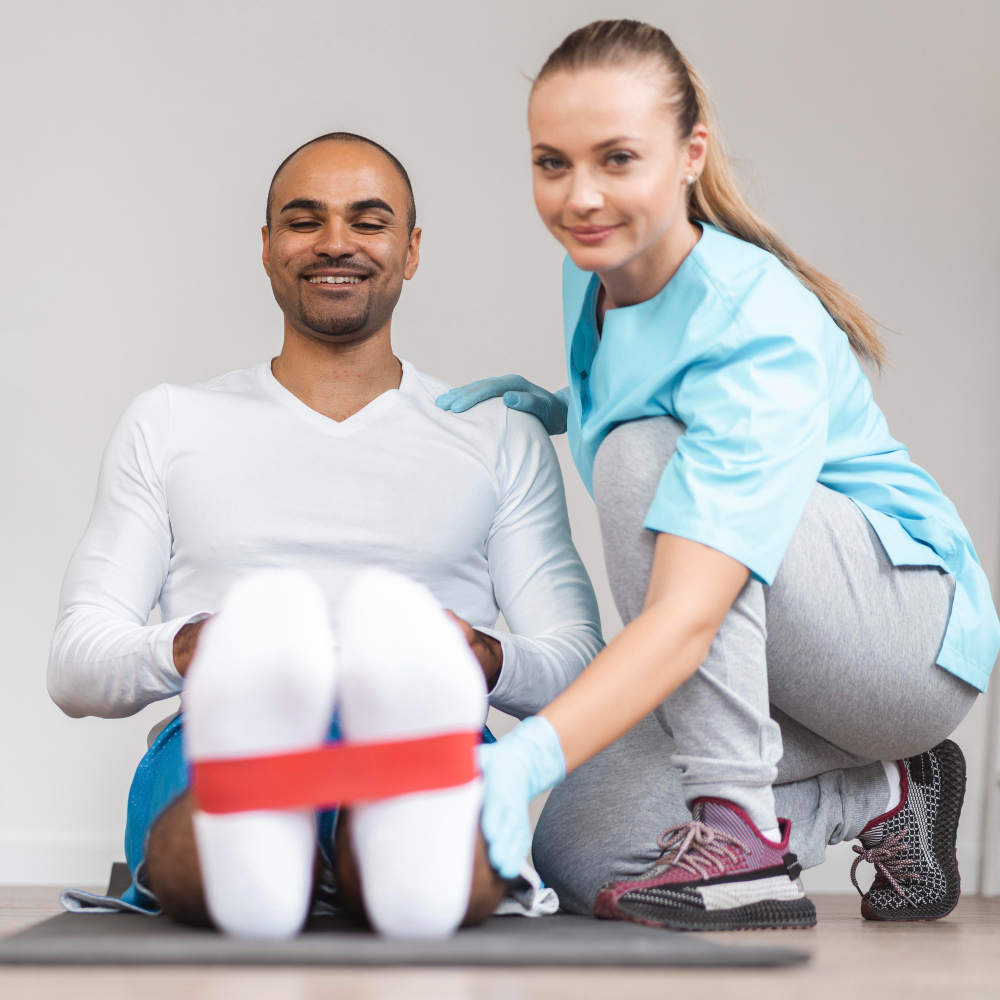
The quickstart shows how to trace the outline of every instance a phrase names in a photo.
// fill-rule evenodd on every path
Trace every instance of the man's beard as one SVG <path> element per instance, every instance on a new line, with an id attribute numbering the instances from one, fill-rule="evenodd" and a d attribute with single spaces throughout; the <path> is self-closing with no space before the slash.
<path id="1" fill-rule="evenodd" d="M 323 339 L 350 337 L 367 329 L 371 332 L 381 328 L 391 317 L 400 296 L 402 283 L 387 282 L 384 275 L 379 282 L 372 276 L 366 280 L 364 301 L 355 304 L 348 312 L 347 303 L 333 301 L 326 303 L 312 300 L 301 287 L 297 298 L 287 305 L 279 299 L 278 304 L 290 319 L 302 328 Z"/>
<path id="2" fill-rule="evenodd" d="M 333 337 L 351 335 L 365 328 L 370 319 L 372 308 L 372 296 L 369 294 L 359 308 L 348 314 L 341 310 L 319 309 L 303 302 L 301 294 L 298 301 L 297 318 L 307 328 L 320 336 Z"/>

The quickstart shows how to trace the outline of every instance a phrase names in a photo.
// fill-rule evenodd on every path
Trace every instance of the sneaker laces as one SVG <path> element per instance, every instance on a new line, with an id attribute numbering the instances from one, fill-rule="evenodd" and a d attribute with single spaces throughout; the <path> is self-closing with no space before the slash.
<path id="1" fill-rule="evenodd" d="M 910 905 L 914 905 L 902 888 L 900 880 L 912 880 L 918 877 L 912 869 L 914 861 L 906 855 L 909 845 L 904 839 L 909 827 L 904 827 L 900 832 L 884 838 L 872 847 L 868 848 L 854 844 L 851 849 L 859 856 L 854 860 L 851 870 L 851 881 L 861 896 L 865 897 L 856 879 L 856 872 L 859 864 L 864 860 L 873 864 L 878 876 L 882 876 L 899 896 Z"/>
<path id="2" fill-rule="evenodd" d="M 665 829 L 656 842 L 663 852 L 657 864 L 663 867 L 676 867 L 700 879 L 707 879 L 716 873 L 724 875 L 726 860 L 738 865 L 741 858 L 737 850 L 744 855 L 749 853 L 745 844 L 735 837 L 697 820 L 693 820 Z"/>

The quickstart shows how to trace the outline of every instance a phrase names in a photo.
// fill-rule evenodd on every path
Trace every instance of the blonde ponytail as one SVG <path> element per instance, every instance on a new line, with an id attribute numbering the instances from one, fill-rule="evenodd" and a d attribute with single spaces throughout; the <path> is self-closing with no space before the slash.
<path id="1" fill-rule="evenodd" d="M 669 100 L 676 113 L 681 137 L 688 137 L 696 124 L 701 123 L 708 132 L 707 151 L 704 170 L 691 188 L 688 211 L 690 220 L 707 222 L 736 237 L 772 253 L 815 294 L 838 326 L 844 331 L 856 355 L 880 368 L 886 361 L 886 353 L 878 327 L 847 290 L 792 251 L 778 235 L 747 203 L 730 161 L 717 121 L 713 102 L 706 86 L 666 33 L 642 22 L 623 19 L 611 21 L 596 21 L 570 34 L 550 55 L 536 79 L 536 83 L 552 73 L 653 58 L 664 63 L 674 86 Z"/>

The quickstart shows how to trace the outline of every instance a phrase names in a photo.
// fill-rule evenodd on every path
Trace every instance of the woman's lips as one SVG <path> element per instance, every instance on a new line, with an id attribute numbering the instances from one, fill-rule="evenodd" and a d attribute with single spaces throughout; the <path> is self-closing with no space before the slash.
<path id="1" fill-rule="evenodd" d="M 599 226 L 592 225 L 586 226 L 565 227 L 568 233 L 578 242 L 590 245 L 600 243 L 622 226 L 623 224 Z"/>

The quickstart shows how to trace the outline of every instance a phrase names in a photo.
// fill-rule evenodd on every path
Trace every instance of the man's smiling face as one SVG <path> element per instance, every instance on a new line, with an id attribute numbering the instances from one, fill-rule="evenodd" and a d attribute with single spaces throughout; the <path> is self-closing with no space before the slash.
<path id="1" fill-rule="evenodd" d="M 420 229 L 409 230 L 410 196 L 407 185 L 392 162 L 377 148 L 364 142 L 320 141 L 301 150 L 284 166 L 274 181 L 269 209 L 271 225 L 263 227 L 263 262 L 277 302 L 290 325 L 303 334 L 328 343 L 350 343 L 364 340 L 386 326 L 399 297 L 403 281 L 415 273 L 419 257 Z"/>

